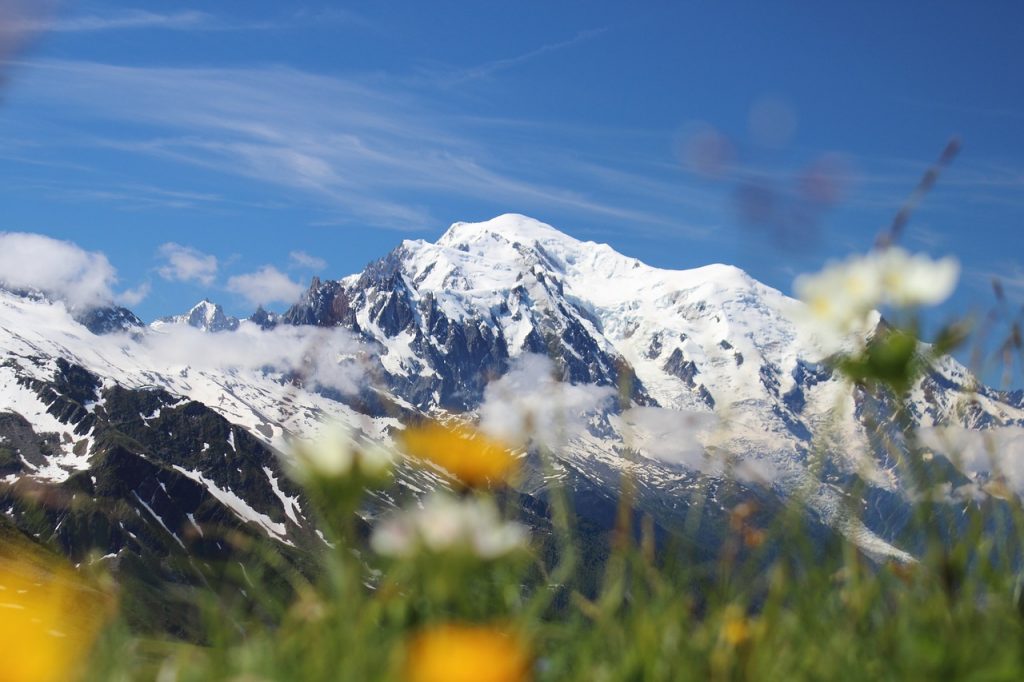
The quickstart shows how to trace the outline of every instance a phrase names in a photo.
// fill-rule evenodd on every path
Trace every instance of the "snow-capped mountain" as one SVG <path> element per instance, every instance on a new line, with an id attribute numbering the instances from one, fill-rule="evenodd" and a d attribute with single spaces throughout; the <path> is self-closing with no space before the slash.
<path id="1" fill-rule="evenodd" d="M 315 281 L 302 300 L 282 317 L 285 322 L 346 328 L 380 348 L 381 380 L 393 392 L 425 412 L 479 410 L 488 386 L 532 353 L 552 357 L 563 381 L 626 390 L 631 409 L 611 408 L 574 436 L 562 459 L 606 487 L 614 487 L 625 461 L 619 450 L 624 443 L 646 458 L 638 473 L 656 508 L 680 508 L 676 494 L 686 489 L 694 472 L 720 477 L 728 467 L 734 475 L 782 491 L 805 487 L 816 449 L 825 446 L 830 454 L 811 504 L 820 517 L 882 554 L 906 556 L 876 535 L 895 536 L 892 509 L 865 508 L 867 526 L 843 511 L 842 483 L 865 478 L 880 495 L 901 497 L 906 491 L 897 456 L 879 446 L 878 439 L 890 424 L 891 408 L 837 377 L 819 361 L 822 353 L 791 319 L 798 303 L 731 266 L 713 265 L 686 271 L 657 270 L 601 244 L 580 242 L 543 223 L 519 215 L 507 215 L 482 223 L 455 223 L 437 242 L 407 241 L 363 272 L 337 281 Z M 1024 424 L 1021 398 L 978 387 L 967 369 L 946 357 L 915 388 L 911 409 L 919 426 L 1005 427 Z"/>
<path id="2" fill-rule="evenodd" d="M 314 434 L 327 421 L 343 422 L 360 439 L 388 443 L 410 418 L 461 415 L 500 435 L 511 435 L 526 422 L 535 428 L 520 495 L 542 517 L 547 478 L 537 464 L 541 449 L 556 455 L 557 474 L 572 491 L 577 513 L 598 529 L 608 522 L 624 471 L 636 480 L 638 506 L 668 532 L 678 529 L 699 497 L 702 539 L 713 544 L 729 508 L 741 500 L 754 500 L 767 517 L 798 490 L 813 534 L 843 533 L 874 557 L 910 558 L 898 535 L 914 490 L 901 468 L 902 445 L 887 399 L 844 382 L 820 362 L 820 352 L 791 320 L 796 302 L 732 267 L 718 264 L 685 271 L 655 269 L 600 244 L 579 241 L 526 216 L 507 215 L 482 223 L 455 223 L 437 242 L 407 241 L 362 272 L 339 280 L 314 280 L 301 301 L 279 317 L 263 311 L 239 323 L 210 301 L 152 326 L 97 335 L 74 318 L 61 303 L 0 292 L 0 465 L 7 515 L 23 525 L 36 518 L 12 491 L 38 485 L 116 503 L 133 516 L 132 525 L 109 517 L 104 523 L 125 533 L 86 534 L 59 511 L 45 518 L 63 545 L 98 545 L 103 553 L 159 555 L 185 547 L 206 518 L 233 525 L 298 552 L 320 542 L 300 491 L 290 486 L 281 457 L 292 437 Z M 1022 398 L 980 387 L 962 366 L 946 357 L 912 391 L 911 417 L 920 428 L 985 428 L 991 434 L 1024 426 Z M 951 499 L 974 499 L 998 473 L 979 456 L 956 468 L 938 467 Z M 421 494 L 441 479 L 411 467 L 400 472 L 398 494 Z M 852 481 L 862 483 L 863 496 L 849 500 Z"/>
<path id="3" fill-rule="evenodd" d="M 184 314 L 164 317 L 154 322 L 151 326 L 157 329 L 165 325 L 172 324 L 185 325 L 208 332 L 235 331 L 238 327 L 240 322 L 237 318 L 226 315 L 222 307 L 218 304 L 212 302 L 208 299 L 203 299 Z"/>

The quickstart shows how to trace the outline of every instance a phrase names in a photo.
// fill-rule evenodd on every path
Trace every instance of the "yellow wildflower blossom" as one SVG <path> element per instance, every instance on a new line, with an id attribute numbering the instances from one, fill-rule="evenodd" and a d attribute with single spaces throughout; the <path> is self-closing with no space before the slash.
<path id="1" fill-rule="evenodd" d="M 527 682 L 531 679 L 530 670 L 530 657 L 524 644 L 516 637 L 493 627 L 447 624 L 428 629 L 415 636 L 408 648 L 404 678 L 405 682 Z"/>
<path id="2" fill-rule="evenodd" d="M 95 638 L 106 619 L 112 601 L 107 595 L 86 585 L 70 567 L 39 565 L 0 557 L 0 656 L 3 665 L 0 677 L 7 682 L 67 682 L 77 679 Z"/>
<path id="3" fill-rule="evenodd" d="M 743 610 L 739 607 L 735 605 L 730 605 L 724 610 L 721 634 L 722 640 L 728 645 L 732 647 L 737 647 L 747 642 L 751 637 L 751 625 Z"/>
<path id="4" fill-rule="evenodd" d="M 483 435 L 470 427 L 458 425 L 450 426 L 430 422 L 423 425 L 411 427 L 402 434 L 400 442 L 406 453 L 418 459 L 431 462 L 444 469 L 459 481 L 469 487 L 482 487 L 491 482 L 501 482 L 513 474 L 517 466 L 517 459 L 504 445 Z"/>

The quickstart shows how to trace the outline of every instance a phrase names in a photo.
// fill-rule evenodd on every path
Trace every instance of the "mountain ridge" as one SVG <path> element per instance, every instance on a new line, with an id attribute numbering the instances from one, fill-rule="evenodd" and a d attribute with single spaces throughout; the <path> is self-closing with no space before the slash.
<path id="1" fill-rule="evenodd" d="M 9 454 L 0 464 L 4 485 L 63 486 L 102 465 L 109 452 L 82 423 L 103 407 L 99 397 L 68 400 L 60 378 L 72 367 L 96 378 L 98 395 L 127 389 L 143 429 L 160 423 L 147 391 L 162 390 L 175 405 L 196 404 L 244 432 L 283 463 L 293 439 L 322 432 L 325 420 L 343 423 L 356 440 L 388 444 L 409 420 L 461 417 L 506 436 L 516 423 L 561 423 L 562 433 L 533 445 L 520 493 L 542 505 L 548 482 L 534 457 L 538 446 L 551 450 L 581 509 L 605 518 L 624 470 L 636 477 L 638 508 L 666 529 L 681 528 L 694 495 L 707 491 L 710 528 L 718 528 L 731 505 L 750 498 L 769 509 L 805 489 L 808 515 L 880 560 L 911 560 L 899 545 L 907 503 L 916 493 L 899 468 L 902 444 L 886 400 L 838 378 L 790 315 L 795 301 L 731 266 L 716 264 L 682 272 L 652 268 L 599 243 L 582 242 L 527 217 L 510 214 L 482 223 L 456 223 L 434 243 L 409 239 L 362 271 L 337 280 L 314 278 L 302 299 L 280 316 L 265 313 L 240 322 L 207 300 L 167 324 L 111 330 L 98 336 L 75 320 L 61 303 L 0 293 L 0 411 L 16 414 L 0 437 L 30 442 L 26 427 L 48 446 Z M 1024 426 L 1022 397 L 982 388 L 960 364 L 947 357 L 937 362 L 911 392 L 911 416 L 918 426 L 998 429 Z M 286 517 L 291 504 L 244 482 L 267 479 L 261 470 L 216 479 L 186 467 L 180 472 L 220 506 L 218 514 L 238 518 L 238 499 L 270 520 Z M 969 497 L 995 475 L 977 463 L 949 480 L 951 501 Z M 404 494 L 418 495 L 443 482 L 432 473 L 405 467 L 397 484 Z M 273 523 L 241 519 L 254 532 L 280 543 Z M 848 500 L 844 491 L 856 480 L 868 490 L 862 499 Z M 124 503 L 153 518 L 126 487 Z M 197 464 L 212 455 L 195 442 Z M 159 518 L 186 518 L 171 506 Z"/>

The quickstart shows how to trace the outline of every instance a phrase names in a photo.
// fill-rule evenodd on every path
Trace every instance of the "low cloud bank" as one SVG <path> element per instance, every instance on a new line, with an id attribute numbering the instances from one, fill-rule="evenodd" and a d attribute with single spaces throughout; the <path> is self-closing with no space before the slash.
<path id="1" fill-rule="evenodd" d="M 241 371 L 268 371 L 297 375 L 308 383 L 350 394 L 357 391 L 367 376 L 368 348 L 347 330 L 340 328 L 327 329 L 307 327 L 282 326 L 269 330 L 262 330 L 258 326 L 246 323 L 234 332 L 209 333 L 184 325 L 170 325 L 140 334 L 114 336 L 114 343 L 136 346 L 140 357 L 149 365 L 173 373 L 186 366 L 194 370 Z"/>

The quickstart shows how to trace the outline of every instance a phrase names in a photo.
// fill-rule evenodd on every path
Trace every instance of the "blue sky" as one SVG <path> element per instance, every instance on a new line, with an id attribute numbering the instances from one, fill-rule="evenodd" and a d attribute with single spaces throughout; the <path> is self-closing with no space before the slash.
<path id="1" fill-rule="evenodd" d="M 1024 253 L 1019 235 L 1024 214 L 1024 6 L 1019 3 L 375 2 L 83 2 L 57 5 L 51 15 L 21 9 L 46 3 L 0 0 L 6 27 L 0 34 L 6 84 L 0 94 L 0 230 L 38 232 L 108 254 L 123 288 L 149 293 L 132 307 L 146 319 L 181 310 L 206 294 L 237 314 L 252 310 L 243 277 L 270 267 L 294 283 L 355 272 L 406 238 L 436 239 L 450 223 L 517 211 L 544 220 L 579 238 L 602 241 L 654 265 L 675 269 L 728 261 L 788 293 L 796 273 L 819 268 L 826 259 L 868 248 L 952 136 L 960 136 L 963 150 L 913 217 L 903 242 L 911 249 L 959 256 L 965 268 L 960 291 L 938 317 L 992 304 L 990 278 L 999 275 L 1016 306 L 1024 299 Z M 31 42 L 12 46 L 28 30 Z"/>

